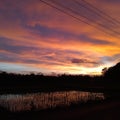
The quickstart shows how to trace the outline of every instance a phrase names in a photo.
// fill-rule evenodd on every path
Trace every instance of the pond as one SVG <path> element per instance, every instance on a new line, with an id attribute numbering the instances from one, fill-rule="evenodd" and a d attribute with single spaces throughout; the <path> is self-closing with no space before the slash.
<path id="1" fill-rule="evenodd" d="M 52 108 L 59 107 L 70 106 L 72 104 L 85 103 L 89 101 L 90 100 L 95 101 L 100 100 L 104 100 L 105 98 L 104 94 L 102 93 L 85 92 L 79 91 L 64 91 L 60 92 L 50 92 L 46 93 L 42 92 L 38 93 L 18 94 L 8 94 L 0 95 L 0 106 L 3 107 L 8 110 L 13 112 L 20 111 L 38 110 L 40 110 Z"/>

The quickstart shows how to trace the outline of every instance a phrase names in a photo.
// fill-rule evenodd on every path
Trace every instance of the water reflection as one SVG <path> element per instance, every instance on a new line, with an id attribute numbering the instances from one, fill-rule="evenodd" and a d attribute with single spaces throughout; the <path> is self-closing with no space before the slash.
<path id="1" fill-rule="evenodd" d="M 59 107 L 66 106 L 71 106 L 69 105 L 74 104 L 86 102 L 90 100 L 103 100 L 104 98 L 104 94 L 102 93 L 93 93 L 89 92 L 73 91 L 65 91 L 63 92 L 57 92 L 41 93 L 26 94 L 20 95 L 9 94 L 5 95 L 0 95 L 0 106 L 6 108 L 11 111 L 16 111 L 33 110 L 39 110 L 43 109 Z"/>

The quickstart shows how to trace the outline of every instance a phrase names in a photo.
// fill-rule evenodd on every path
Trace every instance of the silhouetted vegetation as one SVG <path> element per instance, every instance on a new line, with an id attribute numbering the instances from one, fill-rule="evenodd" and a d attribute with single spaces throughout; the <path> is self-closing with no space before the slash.
<path id="1" fill-rule="evenodd" d="M 120 63 L 119 63 L 112 67 L 103 69 L 102 73 L 104 73 L 100 76 L 79 75 L 65 75 L 67 74 L 51 76 L 49 75 L 43 75 L 42 73 L 36 74 L 33 73 L 29 74 L 20 74 L 8 73 L 1 71 L 0 74 L 0 92 L 1 94 L 8 93 L 20 93 L 41 92 L 45 92 L 71 90 L 89 91 L 98 92 L 103 92 L 106 97 L 107 95 L 107 99 L 105 101 L 97 102 L 99 101 L 93 102 L 88 102 L 83 105 L 83 104 L 72 105 L 68 108 L 66 107 L 62 109 L 62 108 L 49 109 L 41 111 L 35 111 L 34 109 L 34 105 L 35 104 L 31 103 L 31 111 L 21 112 L 17 112 L 13 113 L 1 107 L 0 108 L 1 117 L 2 117 L 7 120 L 8 119 L 22 119 L 22 118 L 31 120 L 36 118 L 37 115 L 38 119 L 46 119 L 48 118 L 51 119 L 66 119 L 66 115 L 69 119 L 80 119 L 82 118 L 87 119 L 91 118 L 92 119 L 98 119 L 98 116 L 103 116 L 99 119 L 101 119 L 105 116 L 110 116 L 111 119 L 115 118 L 119 118 L 119 109 L 120 103 L 119 105 L 120 95 L 120 67 Z M 116 112 L 112 112 L 112 115 L 111 113 L 111 109 Z M 72 110 L 72 114 L 69 114 L 71 111 Z M 65 117 L 63 117 L 63 114 L 65 114 Z M 87 116 L 91 116 L 92 117 L 87 117 Z M 85 111 L 90 111 L 88 112 Z"/>
<path id="2" fill-rule="evenodd" d="M 104 70 L 103 74 L 105 78 L 109 81 L 112 81 L 113 83 L 118 82 L 120 83 L 120 79 L 119 81 L 120 77 L 120 63 L 117 63 L 116 65 L 107 69 L 107 68 L 104 69 L 103 72 Z"/>
<path id="3" fill-rule="evenodd" d="M 55 76 L 46 76 L 42 74 L 38 75 L 33 74 L 27 75 L 17 74 L 2 72 L 0 74 L 0 86 L 1 94 L 3 91 L 10 92 L 14 92 L 12 91 L 21 92 L 27 92 L 34 91 L 32 92 L 43 91 L 50 91 L 67 90 L 84 90 L 88 89 L 91 90 L 97 88 L 99 88 L 101 83 L 102 76 L 96 76 L 72 75 L 64 75 L 66 74 Z"/>
<path id="4" fill-rule="evenodd" d="M 104 81 L 104 87 L 108 90 L 103 92 L 105 93 L 109 96 L 112 96 L 112 98 L 116 97 L 120 97 L 120 62 L 116 64 L 116 65 L 109 68 L 107 68 L 103 69 L 103 81 L 104 79 L 103 83 Z"/>
<path id="5" fill-rule="evenodd" d="M 43 75 L 42 73 L 38 74 L 30 73 L 32 74 L 20 74 L 8 73 L 1 71 L 0 74 L 0 91 L 1 93 L 8 92 L 29 92 L 46 91 L 50 91 L 69 90 L 75 90 L 94 91 L 99 92 L 104 91 L 116 91 L 120 89 L 120 67 L 120 63 L 118 63 L 118 64 L 114 66 L 107 69 L 106 67 L 103 71 L 103 75 L 99 76 L 80 75 L 69 75 L 65 74 L 52 76 L 48 75 Z"/>
<path id="6" fill-rule="evenodd" d="M 111 85 L 118 84 L 119 86 L 120 82 L 120 63 L 117 63 L 116 65 L 109 68 L 108 69 L 106 68 L 103 73 L 104 79 L 106 81 L 110 83 L 108 84 L 113 84 Z"/>

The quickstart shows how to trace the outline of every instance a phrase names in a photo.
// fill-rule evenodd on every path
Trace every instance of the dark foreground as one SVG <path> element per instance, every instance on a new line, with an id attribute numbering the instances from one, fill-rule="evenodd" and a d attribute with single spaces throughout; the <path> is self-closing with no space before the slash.
<path id="1" fill-rule="evenodd" d="M 96 103 L 86 104 L 82 106 L 81 105 L 69 107 L 70 108 L 59 108 L 52 110 L 36 111 L 28 112 L 14 113 L 10 113 L 2 109 L 1 110 L 0 115 L 0 119 L 3 120 L 120 120 L 120 99 L 115 99 L 113 100 L 108 100 L 100 102 L 101 103 Z"/>

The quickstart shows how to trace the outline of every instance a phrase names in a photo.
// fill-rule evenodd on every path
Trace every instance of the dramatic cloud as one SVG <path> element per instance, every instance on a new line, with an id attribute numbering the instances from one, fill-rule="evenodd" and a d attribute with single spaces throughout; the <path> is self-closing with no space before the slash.
<path id="1" fill-rule="evenodd" d="M 102 16 L 96 14 L 90 10 L 75 3 L 74 0 L 70 0 L 65 2 L 64 0 L 56 0 L 61 4 L 73 10 L 75 10 L 76 16 L 80 15 L 82 20 L 88 22 L 90 25 L 84 23 L 61 12 L 43 3 L 38 0 L 27 0 L 23 1 L 19 0 L 0 0 L 0 62 L 0 70 L 6 70 L 15 72 L 28 71 L 33 71 L 47 73 L 53 72 L 60 73 L 67 73 L 76 74 L 80 73 L 85 74 L 99 74 L 103 67 L 112 65 L 120 60 L 120 41 L 119 43 L 120 24 L 117 22 L 120 21 L 119 9 L 120 1 L 118 0 L 99 0 L 87 1 L 91 4 L 105 13 L 109 15 L 113 18 L 111 23 L 110 18 L 104 15 Z M 90 6 L 81 1 L 82 4 L 91 9 Z M 101 28 L 100 26 L 104 26 Z"/>
<path id="2" fill-rule="evenodd" d="M 99 63 L 95 62 L 85 59 L 72 59 L 71 61 L 72 63 L 81 64 L 97 64 Z"/>

